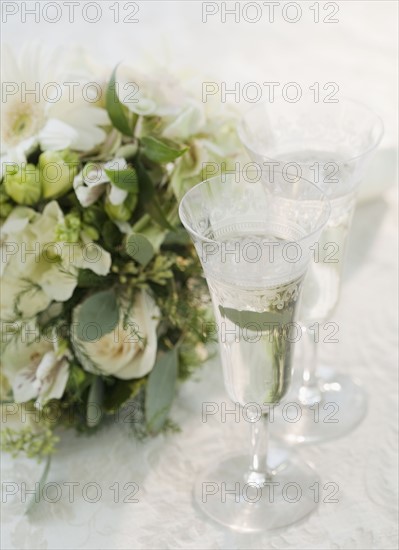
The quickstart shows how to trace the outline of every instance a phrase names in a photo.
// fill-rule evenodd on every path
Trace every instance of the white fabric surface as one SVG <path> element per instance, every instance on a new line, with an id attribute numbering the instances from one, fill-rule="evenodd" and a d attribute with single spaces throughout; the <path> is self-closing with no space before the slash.
<path id="1" fill-rule="evenodd" d="M 368 416 L 359 427 L 345 438 L 321 445 L 297 448 L 298 455 L 312 462 L 324 481 L 339 484 L 338 504 L 321 503 L 315 513 L 300 524 L 278 532 L 243 536 L 213 524 L 194 507 L 191 493 L 194 476 L 200 468 L 230 450 L 247 448 L 246 423 L 221 423 L 215 418 L 204 424 L 201 419 L 202 401 L 225 401 L 220 365 L 216 359 L 205 366 L 196 380 L 182 386 L 171 415 L 181 425 L 182 432 L 139 443 L 127 437 L 126 427 L 113 426 L 88 439 L 67 434 L 51 467 L 48 481 L 59 483 L 63 493 L 58 503 L 41 502 L 30 519 L 23 514 L 25 506 L 18 495 L 2 505 L 2 548 L 95 549 L 145 548 L 230 549 L 238 548 L 397 549 L 397 339 L 396 288 L 397 197 L 393 187 L 383 195 L 359 206 L 354 219 L 341 302 L 334 319 L 340 326 L 339 343 L 321 348 L 321 359 L 361 380 L 369 396 Z M 139 25 L 112 24 L 109 2 L 102 2 L 103 18 L 94 25 L 78 21 L 72 26 L 62 21 L 57 24 L 11 22 L 4 29 L 4 38 L 16 47 L 23 38 L 37 38 L 49 44 L 81 43 L 111 64 L 123 58 L 136 61 L 146 53 L 161 62 L 167 58 L 172 67 L 189 66 L 200 84 L 204 74 L 213 74 L 213 80 L 301 82 L 305 86 L 315 82 L 338 81 L 342 94 L 360 98 L 378 110 L 384 118 L 386 132 L 382 147 L 395 147 L 397 135 L 395 65 L 397 57 L 395 45 L 397 2 L 340 2 L 339 24 L 329 26 L 305 22 L 290 24 L 280 20 L 273 24 L 201 23 L 201 2 L 142 2 Z M 2 481 L 26 482 L 29 489 L 40 476 L 42 466 L 25 459 L 15 459 L 2 455 Z M 86 502 L 82 496 L 83 486 L 91 481 L 97 483 L 103 494 L 97 503 Z M 122 503 L 134 488 L 133 482 L 138 484 L 137 503 Z M 77 482 L 74 502 L 70 503 L 66 482 Z M 120 497 L 116 504 L 112 484 L 119 483 Z M 383 188 L 387 185 L 386 177 L 380 181 Z M 89 499 L 95 490 L 88 490 Z"/>

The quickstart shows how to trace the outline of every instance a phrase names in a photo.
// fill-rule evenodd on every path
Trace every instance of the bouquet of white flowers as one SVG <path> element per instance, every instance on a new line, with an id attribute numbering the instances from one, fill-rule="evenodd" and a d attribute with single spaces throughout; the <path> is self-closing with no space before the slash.
<path id="1" fill-rule="evenodd" d="M 52 454 L 57 438 L 54 428 L 69 427 L 90 432 L 135 404 L 135 428 L 140 433 L 155 433 L 174 424 L 167 418 L 178 380 L 183 380 L 204 360 L 203 321 L 207 308 L 202 298 L 200 266 L 177 216 L 178 200 L 189 187 L 203 179 L 205 169 L 223 161 L 233 164 L 239 149 L 234 130 L 235 116 L 207 112 L 206 106 L 183 90 L 176 81 L 163 73 L 152 79 L 123 66 L 109 73 L 101 67 L 90 68 L 82 56 L 73 74 L 35 48 L 22 52 L 23 65 L 11 57 L 5 67 L 3 82 L 0 204 L 1 208 L 1 314 L 2 338 L 1 393 L 3 417 L 36 418 L 17 430 L 6 422 L 2 440 L 5 450 L 40 456 Z"/>

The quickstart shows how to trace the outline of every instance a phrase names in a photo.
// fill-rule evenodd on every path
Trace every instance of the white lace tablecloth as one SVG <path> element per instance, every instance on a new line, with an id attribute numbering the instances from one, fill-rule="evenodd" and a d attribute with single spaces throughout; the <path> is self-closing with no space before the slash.
<path id="1" fill-rule="evenodd" d="M 393 188 L 358 207 L 355 217 L 341 302 L 334 319 L 340 326 L 339 343 L 322 347 L 320 359 L 361 380 L 368 395 L 368 414 L 362 424 L 348 436 L 334 442 L 299 448 L 297 454 L 313 463 L 323 481 L 338 484 L 338 503 L 322 503 L 306 521 L 278 532 L 255 535 L 236 534 L 209 521 L 192 503 L 192 484 L 197 471 L 230 450 L 247 449 L 247 423 L 222 422 L 214 416 L 203 424 L 201 414 L 203 401 L 225 401 L 220 365 L 216 359 L 206 364 L 196 379 L 181 387 L 171 415 L 181 428 L 181 433 L 162 436 L 140 443 L 129 437 L 128 425 L 114 425 L 89 438 L 66 434 L 48 475 L 48 497 L 59 502 L 41 502 L 28 519 L 20 493 L 5 500 L 3 491 L 1 547 L 5 549 L 261 549 L 397 549 L 397 455 L 397 318 L 395 307 L 397 296 L 397 199 Z M 277 21 L 274 25 L 201 23 L 201 2 L 142 2 L 140 23 L 133 27 L 113 24 L 104 18 L 94 25 L 78 21 L 72 26 L 65 21 L 55 25 L 12 22 L 4 28 L 6 39 L 15 47 L 23 37 L 40 39 L 49 44 L 81 42 L 107 61 L 139 58 L 146 53 L 165 60 L 165 48 L 172 66 L 191 64 L 199 75 L 213 72 L 220 79 L 245 82 L 262 78 L 267 81 L 338 82 L 345 95 L 357 96 L 381 111 L 387 129 L 382 147 L 396 147 L 395 23 L 397 2 L 364 2 L 340 2 L 340 23 L 332 26 Z M 2 456 L 2 480 L 31 488 L 40 476 L 42 467 L 29 460 Z M 383 176 L 374 185 L 387 185 Z M 104 14 L 110 2 L 101 2 Z"/>

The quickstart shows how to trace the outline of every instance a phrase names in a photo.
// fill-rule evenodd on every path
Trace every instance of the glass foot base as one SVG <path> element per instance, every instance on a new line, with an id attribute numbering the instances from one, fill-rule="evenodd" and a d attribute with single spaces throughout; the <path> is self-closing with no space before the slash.
<path id="1" fill-rule="evenodd" d="M 344 436 L 360 424 L 367 412 L 367 397 L 364 390 L 348 376 L 337 373 L 332 369 L 323 367 L 318 370 L 319 386 L 321 393 L 321 401 L 308 405 L 301 404 L 297 394 L 292 394 L 284 398 L 279 407 L 274 410 L 274 420 L 271 426 L 271 436 L 291 444 L 324 442 Z"/>
<path id="2" fill-rule="evenodd" d="M 249 460 L 248 456 L 230 456 L 225 458 L 218 464 L 207 469 L 199 474 L 196 480 L 194 492 L 195 501 L 201 510 L 216 522 L 235 530 L 242 532 L 256 532 L 281 528 L 299 521 L 311 513 L 317 506 L 317 499 L 319 478 L 317 474 L 309 465 L 297 458 L 288 457 L 286 450 L 272 449 L 269 456 L 269 468 L 271 472 L 266 481 L 256 484 L 249 481 L 247 475 Z"/>

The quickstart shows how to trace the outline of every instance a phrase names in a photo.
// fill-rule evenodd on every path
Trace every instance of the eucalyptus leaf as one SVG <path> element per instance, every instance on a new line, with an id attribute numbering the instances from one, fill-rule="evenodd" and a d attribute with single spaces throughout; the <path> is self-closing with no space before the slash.
<path id="1" fill-rule="evenodd" d="M 171 143 L 165 140 L 161 140 L 158 138 L 149 136 L 141 138 L 141 141 L 143 153 L 146 157 L 154 162 L 163 164 L 164 163 L 172 162 L 184 154 L 188 149 L 187 147 L 182 149 Z"/>
<path id="2" fill-rule="evenodd" d="M 89 428 L 94 428 L 100 422 L 102 415 L 102 408 L 104 392 L 103 383 L 102 379 L 98 376 L 96 376 L 93 381 L 90 387 L 87 404 L 86 415 L 86 423 Z"/>
<path id="3" fill-rule="evenodd" d="M 174 227 L 169 223 L 156 195 L 156 191 L 153 183 L 143 164 L 139 161 L 136 166 L 139 184 L 139 202 L 143 209 L 161 226 L 167 229 L 174 231 Z"/>
<path id="4" fill-rule="evenodd" d="M 117 187 L 123 190 L 127 191 L 131 193 L 138 193 L 138 183 L 137 174 L 134 168 L 126 168 L 124 169 L 116 169 L 118 170 L 105 169 L 105 172 L 113 184 Z"/>
<path id="5" fill-rule="evenodd" d="M 223 317 L 228 319 L 237 325 L 242 329 L 253 330 L 257 331 L 262 330 L 269 330 L 278 325 L 280 326 L 288 324 L 292 321 L 292 312 L 289 308 L 279 311 L 257 312 L 245 310 L 243 311 L 219 306 L 219 310 L 222 316 Z"/>
<path id="6" fill-rule="evenodd" d="M 154 222 L 148 214 L 144 214 L 136 223 L 132 228 L 133 232 L 139 233 L 145 236 L 149 240 L 152 245 L 154 249 L 155 253 L 158 253 L 162 244 L 164 241 L 165 237 L 168 233 L 173 234 L 167 229 L 161 228 L 158 223 Z"/>
<path id="7" fill-rule="evenodd" d="M 110 332 L 115 328 L 119 321 L 119 310 L 115 294 L 113 290 L 105 290 L 92 295 L 83 302 L 80 308 L 79 313 L 77 331 L 78 338 L 83 341 L 93 341 L 97 340 L 101 337 Z"/>
<path id="8" fill-rule="evenodd" d="M 29 515 L 35 507 L 40 501 L 42 495 L 42 491 L 47 479 L 50 467 L 51 461 L 51 455 L 48 455 L 46 461 L 45 466 L 40 479 L 38 485 L 35 485 L 35 492 L 33 493 L 28 501 L 27 506 L 25 510 L 25 515 Z"/>
<path id="9" fill-rule="evenodd" d="M 132 136 L 132 132 L 126 112 L 126 109 L 119 99 L 117 94 L 116 85 L 116 75 L 117 67 L 115 67 L 108 85 L 106 93 L 106 108 L 109 116 L 114 127 L 122 133 L 128 136 Z"/>
<path id="10" fill-rule="evenodd" d="M 164 353 L 160 354 L 149 376 L 146 388 L 145 411 L 146 422 L 148 430 L 152 433 L 158 433 L 164 425 L 167 419 L 175 393 L 175 389 L 178 370 L 178 359 L 177 348 L 173 349 Z"/>
<path id="11" fill-rule="evenodd" d="M 130 257 L 145 267 L 153 257 L 155 252 L 153 247 L 150 241 L 144 235 L 136 233 L 132 233 L 128 238 L 126 244 L 126 250 Z"/>

